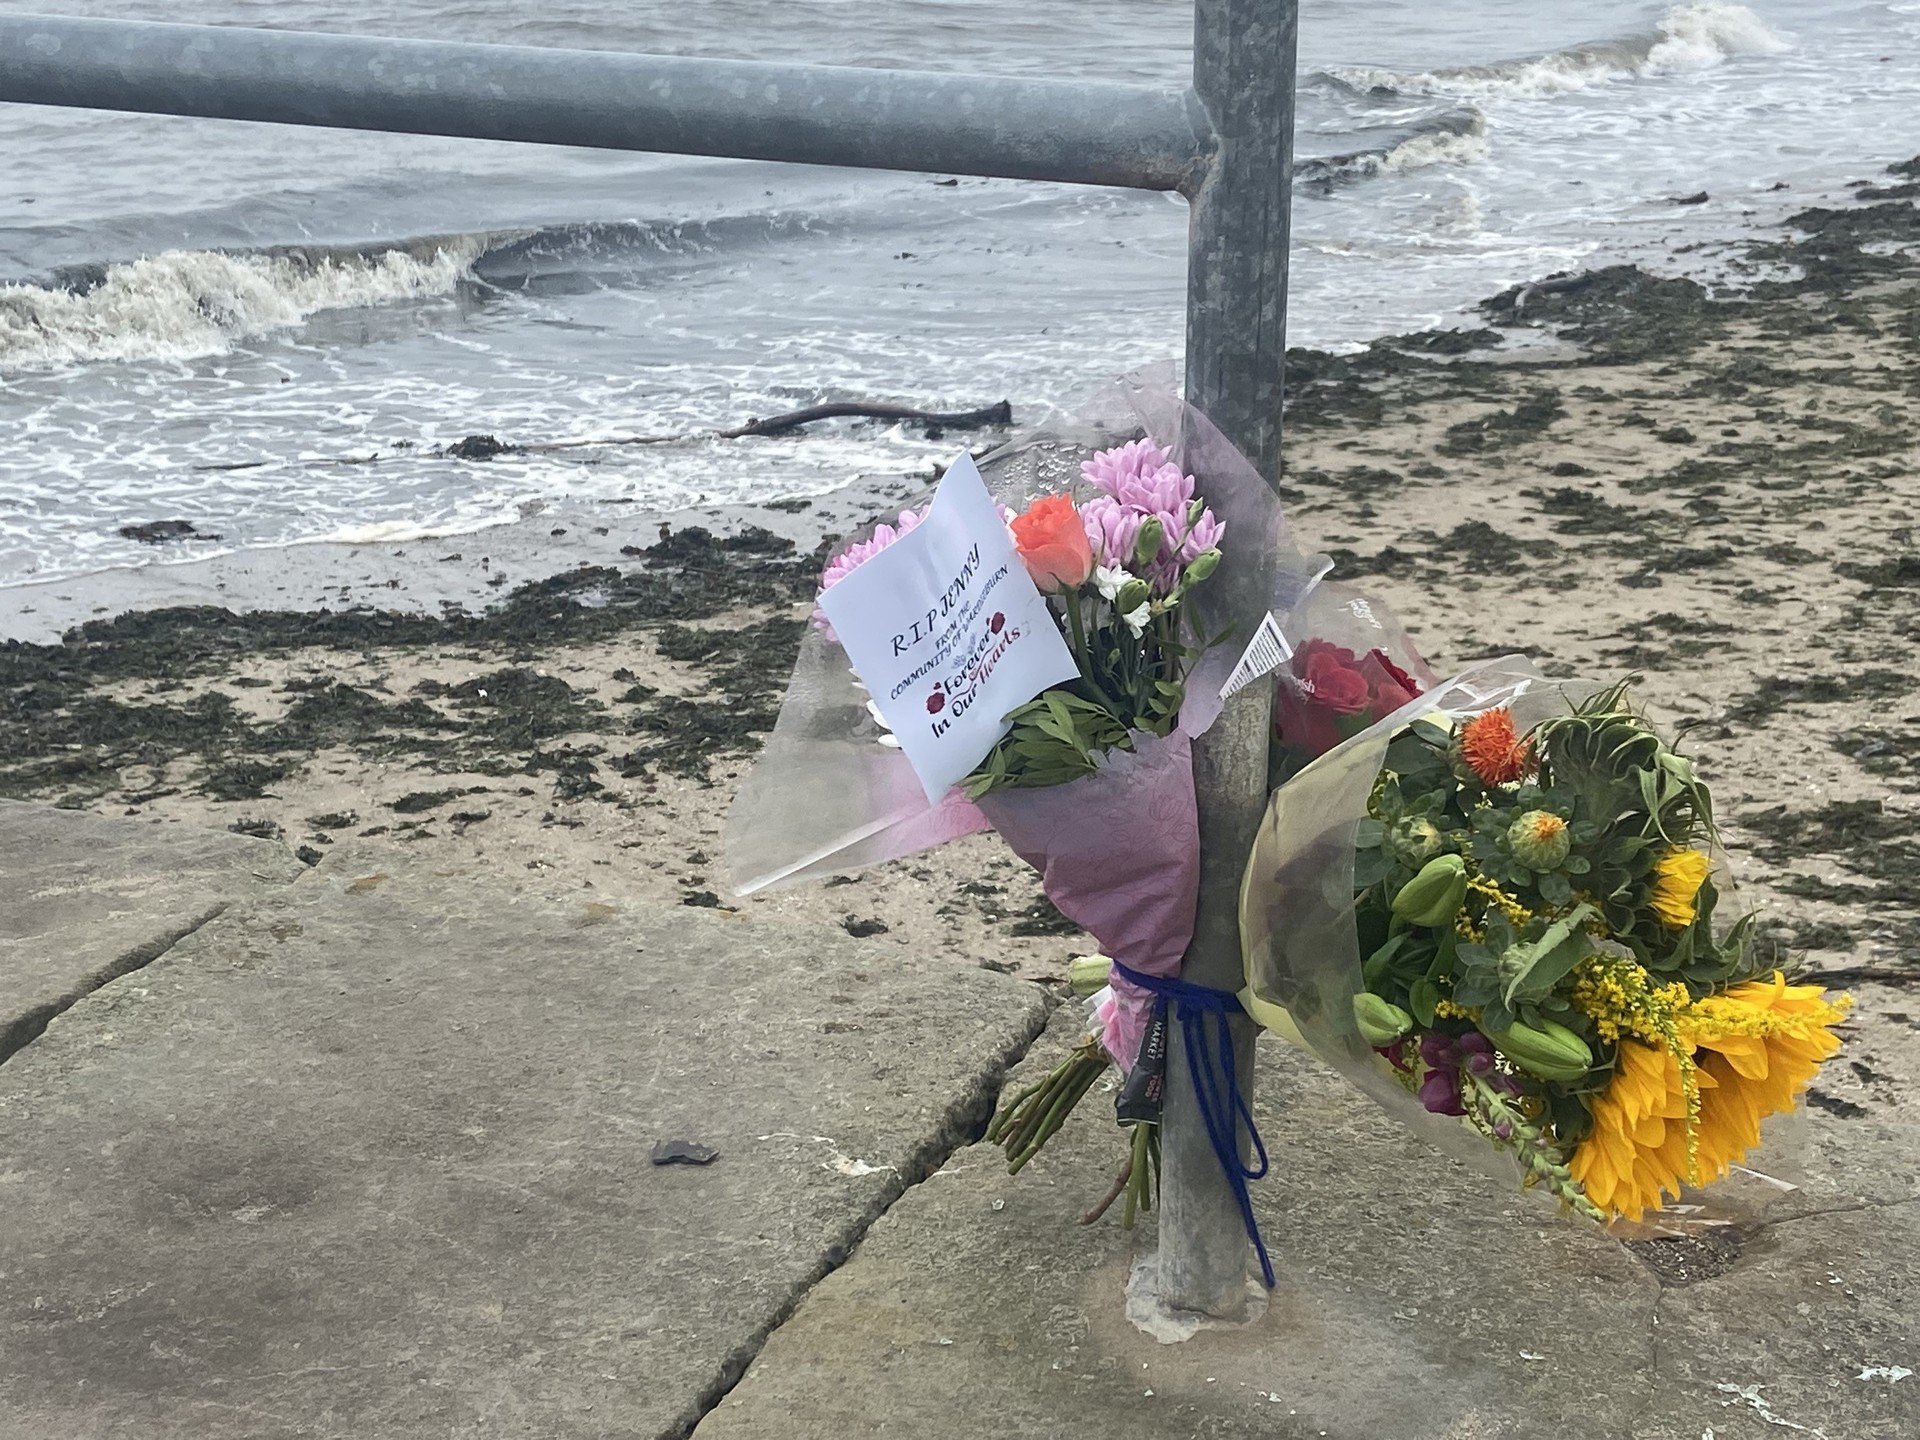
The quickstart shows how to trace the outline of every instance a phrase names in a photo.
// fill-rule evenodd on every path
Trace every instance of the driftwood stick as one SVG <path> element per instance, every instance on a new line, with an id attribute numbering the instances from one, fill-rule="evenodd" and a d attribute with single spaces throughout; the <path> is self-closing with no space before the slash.
<path id="1" fill-rule="evenodd" d="M 941 428 L 964 429 L 1011 424 L 1011 402 L 1004 400 L 995 405 L 963 412 L 933 412 L 900 405 L 847 402 L 824 403 L 769 417 L 751 420 L 742 426 L 713 432 L 717 438 L 727 439 L 778 434 L 824 419 L 852 417 L 886 419 L 913 422 Z"/>

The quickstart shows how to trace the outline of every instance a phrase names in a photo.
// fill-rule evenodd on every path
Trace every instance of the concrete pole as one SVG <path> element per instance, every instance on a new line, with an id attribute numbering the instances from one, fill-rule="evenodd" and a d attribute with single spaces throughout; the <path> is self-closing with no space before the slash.
<path id="1" fill-rule="evenodd" d="M 1191 205 L 1186 397 L 1218 426 L 1274 485 L 1278 485 L 1287 284 L 1298 0 L 1196 0 L 1194 87 L 1218 134 L 1217 153 Z M 1241 1215 L 1199 1117 L 1178 1025 L 1173 1028 L 1164 1114 L 1160 1270 L 1160 1298 L 1177 1307 L 1228 1319 L 1245 1314 L 1250 1248 Z M 1194 750 L 1202 854 L 1198 924 L 1181 975 L 1193 983 L 1237 991 L 1243 983 L 1237 911 L 1241 872 L 1264 808 L 1271 693 L 1262 685 L 1240 691 Z M 1257 613 L 1271 596 L 1271 565 L 1258 556 L 1218 573 Z M 1234 1026 L 1236 1064 L 1243 1093 L 1252 1094 L 1254 1026 L 1243 1019 Z"/>

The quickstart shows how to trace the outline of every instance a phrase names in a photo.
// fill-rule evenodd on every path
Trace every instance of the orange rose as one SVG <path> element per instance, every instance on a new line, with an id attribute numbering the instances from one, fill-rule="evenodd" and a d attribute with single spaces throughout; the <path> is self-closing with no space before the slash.
<path id="1" fill-rule="evenodd" d="M 1033 580 L 1043 592 L 1073 590 L 1086 581 L 1095 566 L 1092 552 L 1080 517 L 1066 494 L 1040 498 L 1023 514 L 1011 520 L 1011 529 L 1019 552 Z"/>

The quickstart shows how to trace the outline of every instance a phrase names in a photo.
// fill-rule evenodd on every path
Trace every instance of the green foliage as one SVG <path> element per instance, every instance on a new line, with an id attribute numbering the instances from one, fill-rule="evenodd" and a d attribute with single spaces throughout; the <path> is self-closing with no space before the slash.
<path id="1" fill-rule="evenodd" d="M 1037 788 L 1068 783 L 1094 772 L 1099 757 L 1110 750 L 1131 748 L 1128 726 L 1107 707 L 1063 689 L 1049 690 L 1009 714 L 1012 729 L 960 787 L 971 800 L 997 788 Z"/>
<path id="2" fill-rule="evenodd" d="M 1171 594 L 1153 599 L 1145 581 L 1131 580 L 1109 602 L 1089 584 L 1075 592 L 1051 597 L 1081 672 L 1079 679 L 1023 705 L 1007 717 L 1013 728 L 960 787 L 973 800 L 999 787 L 1034 788 L 1066 783 L 1094 772 L 1096 757 L 1109 750 L 1130 748 L 1129 731 L 1165 737 L 1175 727 L 1185 698 L 1184 677 L 1199 655 L 1226 636 L 1189 644 L 1185 636 L 1185 594 L 1208 577 L 1219 563 L 1218 551 L 1208 551 L 1189 565 Z M 1126 619 L 1147 612 L 1138 629 Z"/>

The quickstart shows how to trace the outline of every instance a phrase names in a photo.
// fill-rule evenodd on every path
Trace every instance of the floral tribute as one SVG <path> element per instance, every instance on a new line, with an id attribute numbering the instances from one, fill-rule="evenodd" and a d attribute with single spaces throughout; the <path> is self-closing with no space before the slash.
<path id="1" fill-rule="evenodd" d="M 1008 716 L 1013 728 L 963 787 L 974 800 L 996 789 L 1050 787 L 1094 773 L 1100 757 L 1116 749 L 1132 749 L 1135 734 L 1165 737 L 1179 719 L 1187 670 L 1202 649 L 1199 637 L 1189 634 L 1183 600 L 1218 567 L 1224 527 L 1195 494 L 1196 483 L 1149 438 L 1098 453 L 1081 467 L 1096 494 L 1077 508 L 1068 495 L 1044 496 L 1009 522 L 1020 555 L 1035 583 L 1048 597 L 1081 670 L 1079 681 L 1048 691 Z"/>
<path id="2" fill-rule="evenodd" d="M 1144 976 L 1173 976 L 1191 937 L 1197 891 L 1197 824 L 1188 733 L 1180 727 L 1188 673 L 1207 645 L 1192 623 L 1189 599 L 1220 565 L 1226 528 L 1197 493 L 1197 482 L 1152 439 L 1140 439 L 1094 454 L 1082 464 L 1083 494 L 1049 493 L 1003 515 L 1025 568 L 1042 594 L 1078 664 L 1078 678 L 1043 692 L 1006 716 L 1010 728 L 958 790 L 1042 877 L 1044 887 L 1058 909 L 1093 934 L 1111 955 Z M 1111 1064 L 1135 1072 L 1154 1007 L 1151 994 L 1118 978 L 1095 1000 L 1095 1031 L 1056 1072 L 1007 1104 L 991 1130 L 1016 1171 L 1030 1161 Z M 1157 1106 L 1151 1096 L 1127 1113 L 1133 1132 L 1127 1171 L 1127 1216 L 1153 1203 L 1157 1158 Z M 833 558 L 820 577 L 823 592 L 918 524 L 925 511 L 908 511 Z"/>
<path id="3" fill-rule="evenodd" d="M 1434 715 L 1413 720 L 1389 738 L 1353 839 L 1353 918 L 1361 967 L 1350 1021 L 1364 1043 L 1427 1113 L 1458 1118 L 1517 1162 L 1525 1181 L 1593 1219 L 1637 1219 L 1682 1192 L 1720 1177 L 1758 1145 L 1764 1117 L 1792 1108 L 1821 1063 L 1836 1050 L 1849 998 L 1790 981 L 1762 955 L 1752 915 L 1718 927 L 1712 800 L 1691 764 L 1651 727 L 1617 684 L 1523 730 L 1508 707 L 1493 704 L 1455 723 Z"/>

